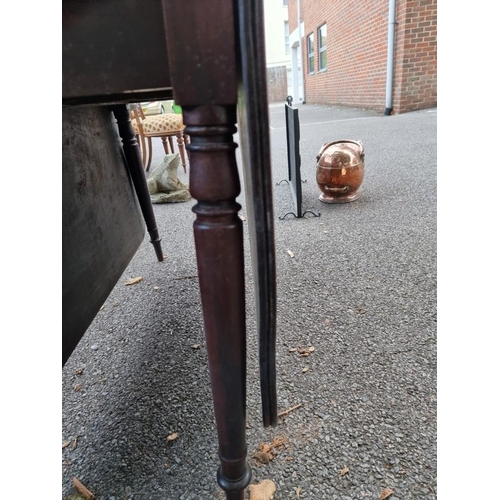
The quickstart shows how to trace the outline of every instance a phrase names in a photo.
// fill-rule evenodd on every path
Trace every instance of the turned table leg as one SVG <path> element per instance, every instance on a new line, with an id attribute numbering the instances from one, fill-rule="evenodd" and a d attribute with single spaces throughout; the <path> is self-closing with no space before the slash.
<path id="1" fill-rule="evenodd" d="M 145 221 L 157 258 L 160 262 L 164 260 L 161 242 L 147 185 L 147 182 L 141 157 L 141 152 L 133 129 L 128 111 L 125 104 L 112 106 L 112 110 L 116 118 L 125 156 L 138 199 Z"/>
<path id="2" fill-rule="evenodd" d="M 217 481 L 230 500 L 244 500 L 244 489 L 251 481 L 251 470 L 246 458 L 246 352 L 243 235 L 242 220 L 237 216 L 241 206 L 235 201 L 240 192 L 233 135 L 236 131 L 236 106 L 207 106 L 184 108 L 184 119 L 192 142 L 188 145 L 191 160 L 190 177 L 190 192 L 198 202 L 193 209 L 196 215 L 194 233 L 212 389 L 219 444 L 220 464 Z"/>

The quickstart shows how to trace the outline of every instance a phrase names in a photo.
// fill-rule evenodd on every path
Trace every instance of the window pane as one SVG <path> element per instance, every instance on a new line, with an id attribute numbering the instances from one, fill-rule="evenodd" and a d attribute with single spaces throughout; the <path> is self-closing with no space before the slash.
<path id="1" fill-rule="evenodd" d="M 320 60 L 320 70 L 325 69 L 326 69 L 327 63 L 327 57 L 326 51 L 322 51 L 319 56 Z"/>
<path id="2" fill-rule="evenodd" d="M 319 48 L 326 47 L 327 41 L 327 27 L 328 26 L 324 25 L 319 29 Z"/>

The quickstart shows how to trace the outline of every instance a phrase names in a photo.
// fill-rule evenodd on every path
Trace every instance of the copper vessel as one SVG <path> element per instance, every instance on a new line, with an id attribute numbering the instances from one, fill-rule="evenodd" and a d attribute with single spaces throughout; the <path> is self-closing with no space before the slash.
<path id="1" fill-rule="evenodd" d="M 359 194 L 358 190 L 362 183 L 364 175 L 364 149 L 362 141 L 344 140 L 339 140 L 324 144 L 319 152 L 317 156 L 317 162 L 316 180 L 321 193 L 319 198 L 322 202 L 329 203 L 344 203 L 353 201 L 359 198 Z"/>

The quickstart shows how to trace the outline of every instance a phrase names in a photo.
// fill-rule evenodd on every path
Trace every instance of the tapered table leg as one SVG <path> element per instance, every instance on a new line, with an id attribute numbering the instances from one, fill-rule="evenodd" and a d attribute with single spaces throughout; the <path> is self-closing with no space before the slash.
<path id="1" fill-rule="evenodd" d="M 198 202 L 193 209 L 196 215 L 194 233 L 212 389 L 219 444 L 219 453 L 221 464 L 218 471 L 218 482 L 230 500 L 244 500 L 244 489 L 251 481 L 251 470 L 246 459 L 246 352 L 243 235 L 242 221 L 238 216 L 240 205 L 235 201 L 240 192 L 233 135 L 236 131 L 236 106 L 204 106 L 183 108 L 186 132 L 190 137 L 190 192 Z"/>
<path id="2" fill-rule="evenodd" d="M 164 260 L 163 252 L 161 246 L 161 242 L 147 185 L 147 182 L 141 157 L 141 152 L 134 132 L 126 105 L 122 104 L 111 107 L 116 118 L 125 156 L 138 199 L 145 221 L 147 229 L 150 235 L 150 240 L 153 245 L 157 258 L 160 262 Z"/>

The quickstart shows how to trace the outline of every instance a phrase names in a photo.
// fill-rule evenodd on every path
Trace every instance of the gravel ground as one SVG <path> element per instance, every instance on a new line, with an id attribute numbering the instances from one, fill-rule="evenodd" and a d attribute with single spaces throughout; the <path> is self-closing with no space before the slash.
<path id="1" fill-rule="evenodd" d="M 436 292 L 437 109 L 386 117 L 370 111 L 300 104 L 303 209 L 321 213 L 320 217 L 277 218 L 294 209 L 289 187 L 284 183 L 274 187 L 277 260 L 278 311 L 277 367 L 279 412 L 299 404 L 303 405 L 280 419 L 278 427 L 264 430 L 261 423 L 254 299 L 247 230 L 245 234 L 248 328 L 248 452 L 252 456 L 260 443 L 282 437 L 285 443 L 273 461 L 261 466 L 252 457 L 253 484 L 271 478 L 277 486 L 275 500 L 291 498 L 357 500 L 377 500 L 385 487 L 394 491 L 390 500 L 437 499 Z M 71 441 L 62 451 L 62 497 L 74 493 L 71 478 L 76 477 L 101 499 L 171 500 L 223 499 L 216 481 L 217 443 L 207 363 L 192 230 L 194 201 L 154 206 L 166 259 L 159 264 L 147 237 L 62 372 L 62 442 Z M 341 205 L 322 204 L 315 180 L 315 156 L 324 142 L 337 139 L 361 139 L 365 147 L 365 175 L 358 201 Z M 270 107 L 273 178 L 276 183 L 287 177 L 286 141 L 283 105 Z M 301 357 L 289 348 L 315 346 L 311 356 Z M 153 166 L 162 160 L 161 141 L 156 142 Z M 138 276 L 144 277 L 138 285 L 124 286 L 125 280 Z M 245 198 L 240 195 L 241 215 L 246 215 Z M 166 436 L 178 432 L 178 439 L 167 443 Z M 179 171 L 179 178 L 187 183 L 188 176 Z"/>

